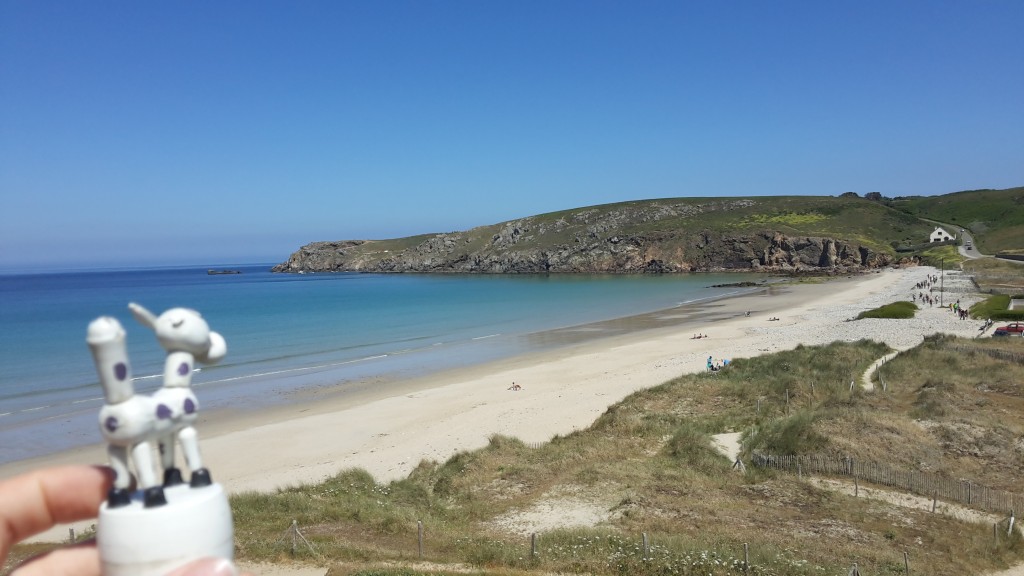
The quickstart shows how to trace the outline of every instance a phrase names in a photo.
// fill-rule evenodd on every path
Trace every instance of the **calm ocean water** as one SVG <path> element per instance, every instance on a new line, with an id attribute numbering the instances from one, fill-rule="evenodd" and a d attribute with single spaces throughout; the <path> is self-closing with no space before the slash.
<path id="1" fill-rule="evenodd" d="M 101 315 L 115 315 L 125 327 L 137 392 L 149 392 L 159 387 L 164 355 L 151 331 L 138 324 L 126 309 L 131 300 L 157 313 L 176 305 L 197 309 L 228 342 L 228 357 L 219 365 L 203 368 L 192 380 L 205 409 L 282 403 L 295 390 L 336 384 L 377 375 L 406 376 L 526 353 L 547 340 L 529 337 L 541 332 L 664 309 L 741 292 L 735 288 L 711 288 L 716 284 L 762 279 L 754 275 L 694 275 L 594 276 L 475 275 L 271 274 L 268 265 L 234 266 L 242 275 L 207 275 L 206 268 L 186 267 L 0 276 L 0 464 L 100 441 L 95 419 L 103 396 L 84 338 L 88 322 Z"/>

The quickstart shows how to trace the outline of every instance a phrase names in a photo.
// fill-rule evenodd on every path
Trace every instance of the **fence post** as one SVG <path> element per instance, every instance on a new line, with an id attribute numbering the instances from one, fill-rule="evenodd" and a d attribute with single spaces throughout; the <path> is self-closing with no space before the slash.
<path id="1" fill-rule="evenodd" d="M 296 553 L 297 541 L 297 537 L 299 533 L 296 519 L 294 519 L 290 528 L 291 536 L 291 555 L 294 557 Z"/>
<path id="2" fill-rule="evenodd" d="M 908 576 L 910 575 L 909 562 L 908 554 L 905 550 L 903 554 L 904 555 L 905 573 Z"/>
<path id="3" fill-rule="evenodd" d="M 424 531 L 422 521 L 417 520 L 418 538 L 418 556 L 421 560 L 423 557 Z"/>
<path id="4" fill-rule="evenodd" d="M 537 551 L 537 533 L 533 532 L 531 535 L 531 559 L 536 559 Z"/>
<path id="5" fill-rule="evenodd" d="M 937 502 L 937 491 L 936 489 L 933 493 L 933 499 L 931 512 L 935 514 Z"/>
<path id="6" fill-rule="evenodd" d="M 744 543 L 744 574 L 749 574 L 749 547 L 748 543 Z"/>
<path id="7" fill-rule="evenodd" d="M 642 534 L 643 556 L 642 560 L 647 561 L 649 558 L 649 545 L 648 536 L 646 532 Z"/>

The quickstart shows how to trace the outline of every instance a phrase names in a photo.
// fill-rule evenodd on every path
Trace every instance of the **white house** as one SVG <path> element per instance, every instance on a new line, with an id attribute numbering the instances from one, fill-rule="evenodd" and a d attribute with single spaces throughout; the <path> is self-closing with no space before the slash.
<path id="1" fill-rule="evenodd" d="M 941 227 L 936 227 L 934 231 L 931 233 L 929 242 L 938 242 L 952 240 L 955 238 L 951 235 Z"/>

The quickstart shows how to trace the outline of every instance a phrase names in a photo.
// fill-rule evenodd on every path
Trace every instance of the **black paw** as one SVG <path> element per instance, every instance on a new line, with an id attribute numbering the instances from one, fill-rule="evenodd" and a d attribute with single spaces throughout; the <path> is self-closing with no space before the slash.
<path id="1" fill-rule="evenodd" d="M 190 480 L 190 487 L 195 488 L 210 486 L 212 483 L 212 478 L 208 469 L 205 468 L 201 468 L 192 472 Z"/>
<path id="2" fill-rule="evenodd" d="M 168 487 L 184 483 L 184 481 L 180 469 L 176 468 L 169 468 L 164 471 L 163 487 Z"/>
<path id="3" fill-rule="evenodd" d="M 144 490 L 144 507 L 149 508 L 161 506 L 167 504 L 167 503 L 162 486 L 156 486 Z"/>
<path id="4" fill-rule="evenodd" d="M 126 489 L 112 488 L 108 491 L 107 502 L 108 508 L 112 509 L 129 505 L 131 501 L 130 492 Z"/>

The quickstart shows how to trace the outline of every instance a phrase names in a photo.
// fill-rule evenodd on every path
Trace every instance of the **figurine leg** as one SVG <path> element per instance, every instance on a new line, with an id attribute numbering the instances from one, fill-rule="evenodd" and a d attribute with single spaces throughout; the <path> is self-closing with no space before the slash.
<path id="1" fill-rule="evenodd" d="M 114 483 L 108 492 L 107 503 L 109 508 L 116 508 L 130 504 L 130 496 L 131 476 L 128 467 L 128 451 L 126 447 L 120 446 L 108 445 L 108 453 L 111 467 L 115 473 Z"/>
<path id="2" fill-rule="evenodd" d="M 168 487 L 184 483 L 180 469 L 175 466 L 175 448 L 173 434 L 162 438 L 159 442 L 159 449 L 161 456 L 161 461 L 164 473 L 163 480 L 163 486 Z"/>
<path id="3" fill-rule="evenodd" d="M 144 494 L 144 506 L 148 508 L 167 504 L 163 491 L 163 487 L 157 482 L 152 460 L 152 449 L 149 442 L 141 442 L 132 448 L 132 456 Z"/>
<path id="4" fill-rule="evenodd" d="M 212 478 L 208 470 L 203 467 L 198 445 L 197 433 L 194 427 L 190 426 L 179 431 L 179 437 L 185 458 L 191 472 L 190 486 L 194 488 L 208 486 L 212 483 Z"/>

